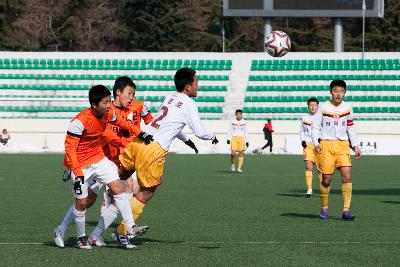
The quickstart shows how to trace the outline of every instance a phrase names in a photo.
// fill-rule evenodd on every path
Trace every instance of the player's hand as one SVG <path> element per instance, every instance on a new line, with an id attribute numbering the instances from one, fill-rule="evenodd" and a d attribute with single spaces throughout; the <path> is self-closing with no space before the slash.
<path id="1" fill-rule="evenodd" d="M 212 144 L 215 145 L 219 143 L 218 139 L 216 137 L 216 135 L 212 141 Z"/>
<path id="2" fill-rule="evenodd" d="M 358 160 L 362 157 L 362 152 L 357 145 L 356 147 L 355 145 L 354 149 L 357 161 Z"/>
<path id="3" fill-rule="evenodd" d="M 138 136 L 139 139 L 145 142 L 145 144 L 151 144 L 149 143 L 153 141 L 153 136 L 144 132 L 140 132 Z"/>
<path id="4" fill-rule="evenodd" d="M 246 147 L 249 147 L 249 142 L 246 142 Z"/>
<path id="5" fill-rule="evenodd" d="M 71 179 L 71 177 L 72 171 L 68 168 L 67 167 L 64 171 L 63 176 L 63 182 L 66 182 Z"/>
<path id="6" fill-rule="evenodd" d="M 307 145 L 306 141 L 302 141 L 301 144 L 304 149 L 305 147 L 306 149 Z"/>
<path id="7" fill-rule="evenodd" d="M 318 154 L 322 154 L 322 150 L 320 146 L 319 145 L 315 147 L 315 149 Z"/>
<path id="8" fill-rule="evenodd" d="M 229 145 L 230 144 L 230 140 L 227 140 L 227 144 Z"/>
<path id="9" fill-rule="evenodd" d="M 189 140 L 185 142 L 185 144 L 194 150 L 196 154 L 198 154 L 198 150 L 193 142 L 193 140 L 192 142 L 189 138 Z"/>

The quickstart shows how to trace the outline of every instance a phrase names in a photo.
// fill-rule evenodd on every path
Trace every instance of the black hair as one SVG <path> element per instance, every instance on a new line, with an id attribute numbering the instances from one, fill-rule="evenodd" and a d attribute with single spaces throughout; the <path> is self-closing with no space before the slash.
<path id="1" fill-rule="evenodd" d="M 235 112 L 235 114 L 239 113 L 243 113 L 242 109 L 237 109 Z"/>
<path id="2" fill-rule="evenodd" d="M 271 122 L 271 119 L 267 119 L 267 122 Z"/>
<path id="3" fill-rule="evenodd" d="M 182 92 L 186 86 L 187 85 L 192 85 L 194 81 L 194 76 L 195 78 L 196 71 L 190 68 L 180 68 L 176 73 L 174 77 L 174 80 L 175 86 L 178 92 Z"/>
<path id="4" fill-rule="evenodd" d="M 117 95 L 116 92 L 118 89 L 122 92 L 125 88 L 127 86 L 128 86 L 132 87 L 136 89 L 136 85 L 135 84 L 132 80 L 132 79 L 126 76 L 122 76 L 118 78 L 117 78 L 114 84 L 113 89 L 113 95 L 115 99 Z"/>
<path id="5" fill-rule="evenodd" d="M 343 87 L 346 91 L 346 85 L 345 81 L 341 80 L 333 80 L 330 84 L 330 90 L 334 89 L 332 88 L 338 86 L 340 87 Z"/>
<path id="6" fill-rule="evenodd" d="M 319 102 L 317 98 L 313 97 L 312 97 L 308 99 L 307 104 L 308 105 L 312 102 L 317 102 L 315 103 L 319 104 Z"/>
<path id="7" fill-rule="evenodd" d="M 111 92 L 103 85 L 94 85 L 89 91 L 89 100 L 90 104 L 93 104 L 98 105 L 102 98 L 106 97 L 111 95 Z"/>

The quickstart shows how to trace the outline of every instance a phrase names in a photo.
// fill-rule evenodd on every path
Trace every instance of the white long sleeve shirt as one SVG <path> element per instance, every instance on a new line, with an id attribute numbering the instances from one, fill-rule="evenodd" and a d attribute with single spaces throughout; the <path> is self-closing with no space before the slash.
<path id="1" fill-rule="evenodd" d="M 312 115 L 308 113 L 302 117 L 300 124 L 300 137 L 301 141 L 312 142 L 312 125 L 314 121 L 316 114 Z"/>
<path id="2" fill-rule="evenodd" d="M 242 119 L 242 120 L 233 119 L 230 123 L 228 129 L 227 139 L 229 140 L 233 137 L 231 136 L 241 136 L 245 137 L 246 140 L 248 140 L 248 136 L 247 123 L 246 121 Z"/>
<path id="3" fill-rule="evenodd" d="M 183 93 L 175 92 L 175 93 L 168 95 L 161 104 L 153 122 L 145 126 L 143 130 L 147 133 L 153 136 L 154 141 L 158 142 L 163 149 L 168 150 L 173 140 L 177 137 L 183 141 L 187 141 L 188 139 L 181 131 L 187 124 L 191 131 L 199 138 L 205 140 L 213 140 L 216 136 L 204 128 L 200 120 L 197 107 L 195 101 Z"/>
<path id="4" fill-rule="evenodd" d="M 352 107 L 348 104 L 344 102 L 337 106 L 333 105 L 330 101 L 328 101 L 322 104 L 321 104 L 315 117 L 314 122 L 312 126 L 312 140 L 314 145 L 317 146 L 319 145 L 318 139 L 325 140 L 349 140 L 354 147 L 357 143 L 356 133 L 353 120 L 353 112 Z"/>

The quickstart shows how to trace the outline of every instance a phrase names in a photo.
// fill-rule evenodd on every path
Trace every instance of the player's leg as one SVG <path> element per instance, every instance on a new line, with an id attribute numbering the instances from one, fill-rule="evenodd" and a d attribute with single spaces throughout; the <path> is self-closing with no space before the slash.
<path id="1" fill-rule="evenodd" d="M 234 163 L 236 152 L 235 150 L 231 150 L 230 159 L 231 166 L 230 168 L 233 173 L 236 169 L 235 163 Z"/>
<path id="2" fill-rule="evenodd" d="M 237 172 L 240 173 L 244 172 L 242 170 L 242 169 L 244 161 L 244 150 L 240 150 L 242 151 L 239 151 L 238 164 Z"/>
<path id="3" fill-rule="evenodd" d="M 332 152 L 332 142 L 328 141 L 321 141 L 320 145 L 322 152 L 319 158 L 319 164 L 320 170 L 323 175 L 322 177 L 322 181 L 320 185 L 320 201 L 321 207 L 320 218 L 327 219 L 329 215 L 328 210 L 329 199 L 330 187 L 332 176 L 334 169 L 336 161 L 335 155 Z"/>
<path id="4" fill-rule="evenodd" d="M 272 153 L 273 147 L 272 134 L 269 136 L 268 143 L 268 144 L 270 148 L 270 153 Z"/>
<path id="5" fill-rule="evenodd" d="M 305 196 L 307 197 L 311 197 L 313 193 L 312 187 L 313 173 L 313 162 L 309 160 L 305 160 L 305 182 L 307 191 Z"/>
<path id="6" fill-rule="evenodd" d="M 149 188 L 140 188 L 139 192 L 134 196 L 130 203 L 133 216 L 135 221 L 139 219 L 142 214 L 146 204 L 152 198 L 157 187 L 153 187 Z M 117 229 L 118 234 L 126 234 L 128 228 L 127 227 L 124 221 L 122 220 L 118 226 Z"/>
<path id="7" fill-rule="evenodd" d="M 352 188 L 351 171 L 351 167 L 341 167 L 340 169 L 342 181 L 342 187 L 343 207 L 343 211 L 342 218 L 345 220 L 353 220 L 355 217 L 350 210 L 351 201 L 352 197 Z"/>

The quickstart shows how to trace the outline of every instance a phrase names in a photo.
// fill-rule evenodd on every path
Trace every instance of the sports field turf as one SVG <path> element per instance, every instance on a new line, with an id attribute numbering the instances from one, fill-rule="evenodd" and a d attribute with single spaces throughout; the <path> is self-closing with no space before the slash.
<path id="1" fill-rule="evenodd" d="M 336 176 L 331 190 L 330 203 L 331 218 L 326 221 L 319 219 L 319 202 L 318 193 L 310 199 L 304 199 L 303 165 L 301 156 L 249 156 L 245 158 L 244 174 L 229 173 L 228 155 L 168 155 L 164 183 L 146 208 L 139 223 L 151 225 L 149 232 L 137 240 L 140 250 L 124 250 L 110 242 L 110 229 L 104 236 L 110 243 L 109 247 L 83 251 L 74 247 L 75 226 L 71 227 L 66 237 L 67 247 L 63 249 L 53 246 L 53 229 L 60 222 L 71 203 L 70 184 L 61 182 L 63 155 L 0 155 L 0 228 L 0 266 L 24 265 L 95 266 L 172 265 L 176 266 L 225 265 L 340 266 L 400 266 L 400 180 L 398 167 L 400 157 L 365 157 L 359 161 L 354 160 L 353 177 L 354 190 L 352 208 L 356 216 L 355 221 L 345 222 L 340 219 L 342 201 L 339 181 Z M 91 231 L 97 222 L 100 201 L 87 212 L 87 234 Z M 318 187 L 314 179 L 314 190 Z"/>

